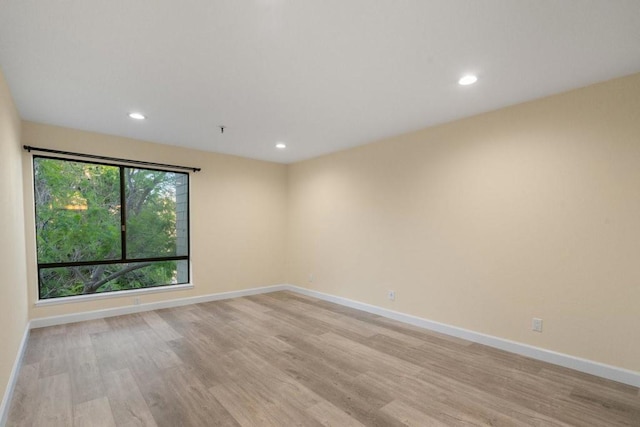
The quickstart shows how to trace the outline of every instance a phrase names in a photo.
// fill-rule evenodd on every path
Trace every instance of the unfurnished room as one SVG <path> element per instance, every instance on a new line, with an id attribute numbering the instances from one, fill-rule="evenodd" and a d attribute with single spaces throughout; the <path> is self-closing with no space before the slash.
<path id="1" fill-rule="evenodd" d="M 640 426 L 640 0 L 191 0 L 0 0 L 0 426 L 337 426 Z"/>

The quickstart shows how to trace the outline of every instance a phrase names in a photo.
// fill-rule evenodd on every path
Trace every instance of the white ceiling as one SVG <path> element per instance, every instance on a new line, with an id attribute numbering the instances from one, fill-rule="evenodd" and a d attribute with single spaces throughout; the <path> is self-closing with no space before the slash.
<path id="1" fill-rule="evenodd" d="M 305 159 L 436 124 L 640 71 L 640 0 L 182 0 L 0 0 L 0 63 L 23 119 L 169 144 L 286 163 Z M 457 79 L 468 71 L 479 75 L 479 82 L 469 87 L 458 86 Z M 129 111 L 143 111 L 149 119 L 140 123 L 126 117 Z M 273 148 L 278 140 L 289 145 L 284 151 Z M 223 135 L 217 126 L 227 126 Z"/>

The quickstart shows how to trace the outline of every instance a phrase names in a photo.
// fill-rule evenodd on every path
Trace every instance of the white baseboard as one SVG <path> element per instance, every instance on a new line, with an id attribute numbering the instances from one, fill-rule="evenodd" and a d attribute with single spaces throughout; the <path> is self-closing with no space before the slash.
<path id="1" fill-rule="evenodd" d="M 287 289 L 298 293 L 360 310 L 437 332 L 507 351 L 513 353 L 561 366 L 633 386 L 640 387 L 640 372 L 633 371 L 533 346 L 461 328 L 403 313 L 341 297 L 291 285 L 285 285 Z"/>
<path id="2" fill-rule="evenodd" d="M 176 307 L 212 301 L 228 299 L 291 289 L 291 286 L 281 285 L 275 285 L 241 290 L 184 298 L 134 305 L 91 311 L 33 319 L 30 323 L 32 329 L 37 328 L 78 322 L 83 321 L 117 316 L 166 308 Z"/>
<path id="3" fill-rule="evenodd" d="M 549 350 L 509 340 L 391 310 L 353 300 L 316 291 L 292 285 L 275 285 L 242 290 L 136 305 L 50 317 L 33 319 L 30 323 L 31 328 L 50 326 L 121 315 L 212 301 L 286 290 L 295 292 L 378 315 L 437 332 L 464 339 L 535 359 L 565 367 L 637 387 L 640 387 L 640 372 L 633 371 Z"/>
<path id="4" fill-rule="evenodd" d="M 6 389 L 5 389 L 3 398 L 0 404 L 0 426 L 5 426 L 9 413 L 11 400 L 17 381 L 25 351 L 29 335 L 30 327 L 29 322 L 25 328 L 21 342 L 19 346 L 17 355 L 12 369 Z"/>

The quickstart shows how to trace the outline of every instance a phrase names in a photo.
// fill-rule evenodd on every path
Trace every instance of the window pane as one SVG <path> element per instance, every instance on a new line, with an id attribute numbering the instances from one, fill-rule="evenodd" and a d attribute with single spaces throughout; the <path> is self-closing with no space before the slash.
<path id="1" fill-rule="evenodd" d="M 87 266 L 40 268 L 40 299 L 44 299 L 78 295 L 144 288 L 186 283 L 188 282 L 188 261 L 184 260 L 174 261 L 147 262 L 123 264 L 110 264 Z"/>
<path id="2" fill-rule="evenodd" d="M 188 175 L 183 173 L 170 172 L 133 168 L 125 168 L 126 220 L 126 243 L 127 259 L 135 259 L 174 256 L 188 256 Z"/>
<path id="3" fill-rule="evenodd" d="M 42 299 L 189 283 L 189 260 L 162 260 L 168 257 L 188 257 L 188 174 L 151 170 L 34 156 L 34 184 L 40 295 Z M 123 236 L 126 237 L 126 257 L 123 251 Z M 156 258 L 148 262 L 142 258 Z M 126 227 L 123 234 L 123 216 Z"/>
<path id="4" fill-rule="evenodd" d="M 120 180 L 118 167 L 64 160 L 34 157 L 34 180 L 38 263 L 80 262 L 86 261 L 121 259 L 120 205 L 119 186 Z"/>

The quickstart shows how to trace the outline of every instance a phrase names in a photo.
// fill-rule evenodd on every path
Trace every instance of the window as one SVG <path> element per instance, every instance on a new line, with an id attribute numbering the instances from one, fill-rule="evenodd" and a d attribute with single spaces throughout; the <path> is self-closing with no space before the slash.
<path id="1" fill-rule="evenodd" d="M 46 299 L 189 283 L 189 175 L 185 173 L 87 162 L 50 157 L 34 156 L 33 161 L 39 295 L 40 299 Z"/>

